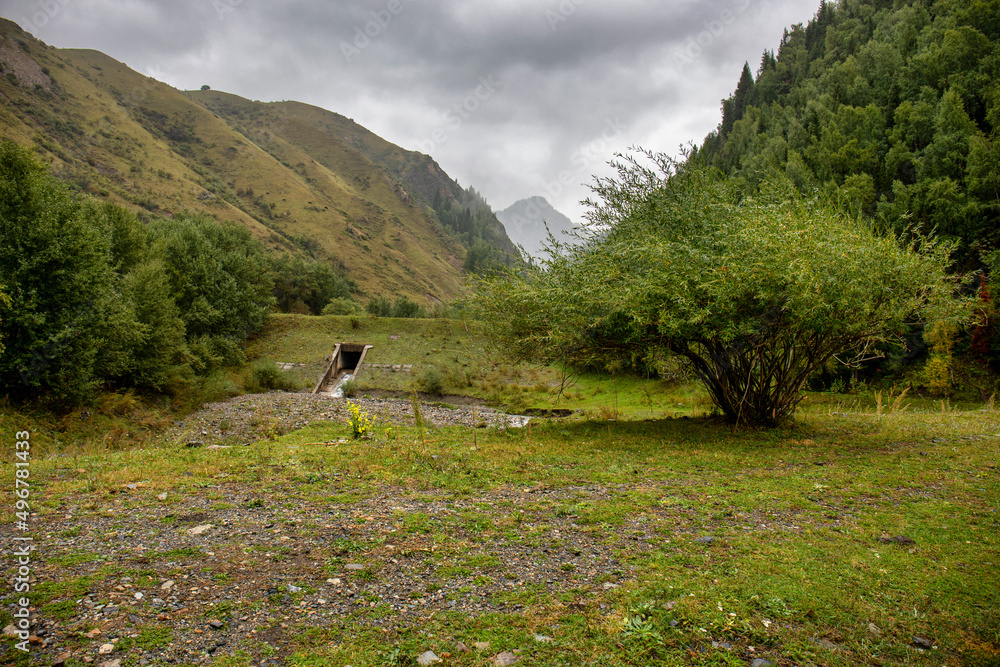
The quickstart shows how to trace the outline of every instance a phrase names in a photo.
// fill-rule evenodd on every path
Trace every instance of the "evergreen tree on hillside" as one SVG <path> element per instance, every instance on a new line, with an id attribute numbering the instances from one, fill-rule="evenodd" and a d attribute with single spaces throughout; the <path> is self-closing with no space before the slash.
<path id="1" fill-rule="evenodd" d="M 812 22 L 787 29 L 775 54 L 764 52 L 755 77 L 745 65 L 733 95 L 723 101 L 721 123 L 690 159 L 707 162 L 753 186 L 773 174 L 782 174 L 804 189 L 820 188 L 849 208 L 861 212 L 897 232 L 916 224 L 959 242 L 957 260 L 961 269 L 979 268 L 985 254 L 1000 247 L 1000 145 L 1000 18 L 1000 0 L 965 2 L 954 0 L 845 0 L 835 3 L 822 1 Z"/>

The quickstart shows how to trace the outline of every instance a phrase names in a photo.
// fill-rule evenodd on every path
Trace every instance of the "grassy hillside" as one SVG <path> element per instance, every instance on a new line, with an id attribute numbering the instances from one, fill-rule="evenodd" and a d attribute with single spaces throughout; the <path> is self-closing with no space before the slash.
<path id="1" fill-rule="evenodd" d="M 434 191 L 457 200 L 464 193 L 429 157 L 399 149 L 337 114 L 295 102 L 264 104 L 213 91 L 184 93 L 138 73 L 98 51 L 49 48 L 6 20 L 0 22 L 0 130 L 4 136 L 37 149 L 59 176 L 85 192 L 120 201 L 145 215 L 170 217 L 184 209 L 243 224 L 272 248 L 308 254 L 344 269 L 366 294 L 402 293 L 423 302 L 448 299 L 462 292 L 465 247 L 447 234 L 426 202 Z M 498 247 L 511 244 L 500 227 Z M 407 182 L 417 183 L 416 194 Z"/>

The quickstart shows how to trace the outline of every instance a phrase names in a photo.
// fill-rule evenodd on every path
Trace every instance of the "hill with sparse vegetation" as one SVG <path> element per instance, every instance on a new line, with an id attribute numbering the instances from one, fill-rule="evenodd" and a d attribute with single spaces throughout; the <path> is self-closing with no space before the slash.
<path id="1" fill-rule="evenodd" d="M 488 206 L 474 190 L 461 188 L 431 157 L 395 146 L 339 114 L 296 102 L 260 103 L 209 89 L 184 92 L 141 74 L 102 53 L 90 50 L 52 48 L 37 40 L 10 21 L 0 20 L 0 131 L 3 137 L 32 148 L 49 164 L 51 171 L 78 191 L 123 204 L 147 221 L 191 212 L 244 225 L 269 248 L 321 261 L 339 270 L 357 285 L 360 296 L 403 295 L 432 304 L 461 294 L 467 269 L 479 269 L 491 262 L 508 261 L 515 248 Z"/>

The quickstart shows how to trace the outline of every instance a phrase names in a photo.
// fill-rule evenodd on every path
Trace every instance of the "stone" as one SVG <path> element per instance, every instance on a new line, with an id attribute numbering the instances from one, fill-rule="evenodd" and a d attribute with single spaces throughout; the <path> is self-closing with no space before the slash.
<path id="1" fill-rule="evenodd" d="M 144 594 L 140 592 L 136 592 L 133 596 L 137 601 L 143 599 L 144 595 Z"/>
<path id="2" fill-rule="evenodd" d="M 286 588 L 287 588 L 288 593 L 293 594 L 297 593 L 302 592 L 303 588 L 290 584 L 288 584 Z"/>
<path id="3" fill-rule="evenodd" d="M 40 645 L 44 642 L 37 634 L 30 635 L 28 640 L 31 645 Z"/>
<path id="4" fill-rule="evenodd" d="M 157 499 L 160 501 L 164 501 L 167 500 L 168 494 L 164 492 L 157 495 Z"/>
<path id="5" fill-rule="evenodd" d="M 873 623 L 870 622 L 868 625 L 868 631 L 874 635 L 879 636 L 882 634 L 881 630 Z"/>
<path id="6" fill-rule="evenodd" d="M 361 564 L 347 564 L 344 568 L 348 571 L 359 571 L 364 570 L 365 565 Z"/>
<path id="7" fill-rule="evenodd" d="M 213 524 L 204 524 L 189 529 L 188 533 L 195 536 L 203 534 L 210 530 L 214 527 Z"/>
<path id="8" fill-rule="evenodd" d="M 488 651 L 490 648 L 490 642 L 475 642 L 473 645 L 474 648 L 479 651 Z"/>
<path id="9" fill-rule="evenodd" d="M 469 648 L 464 642 L 460 641 L 456 643 L 456 650 L 461 653 L 466 653 L 471 652 Z"/>
<path id="10" fill-rule="evenodd" d="M 551 643 L 553 640 L 553 638 L 545 635 L 536 633 L 534 636 L 534 641 L 540 643 Z"/>
<path id="11" fill-rule="evenodd" d="M 933 643 L 929 640 L 923 637 L 919 636 L 913 636 L 912 640 L 912 644 L 918 648 L 927 649 L 933 649 L 934 647 Z"/>
<path id="12" fill-rule="evenodd" d="M 419 665 L 426 666 L 432 664 L 443 661 L 432 651 L 428 650 L 423 653 L 417 657 L 417 662 Z"/>
<path id="13" fill-rule="evenodd" d="M 812 641 L 817 645 L 825 649 L 832 651 L 839 651 L 840 647 L 836 644 L 824 638 L 813 638 Z"/>
<path id="14" fill-rule="evenodd" d="M 98 653 L 102 655 L 107 655 L 114 651 L 115 648 L 114 645 L 110 643 L 107 643 L 102 645 L 99 649 Z"/>
<path id="15" fill-rule="evenodd" d="M 774 664 L 768 660 L 761 658 L 756 658 L 751 662 L 751 667 L 770 667 Z"/>
<path id="16" fill-rule="evenodd" d="M 731 644 L 727 642 L 719 642 L 713 641 L 712 644 L 713 648 L 720 649 L 724 649 L 728 650 L 732 648 Z"/>
<path id="17" fill-rule="evenodd" d="M 208 621 L 208 625 L 214 629 L 220 629 L 224 627 L 224 623 L 216 619 L 211 619 L 213 620 Z"/>
<path id="18" fill-rule="evenodd" d="M 121 667 L 121 659 L 114 659 L 116 660 L 106 661 L 101 664 L 101 667 Z"/>
<path id="19" fill-rule="evenodd" d="M 714 536 L 704 536 L 696 539 L 695 542 L 702 544 L 711 544 L 717 540 Z"/>
<path id="20" fill-rule="evenodd" d="M 506 667 L 515 664 L 519 659 L 517 655 L 509 651 L 505 651 L 494 656 L 492 663 L 498 667 Z"/>
<path id="21" fill-rule="evenodd" d="M 9 637 L 14 637 L 18 636 L 18 629 L 12 624 L 10 624 L 3 629 L 3 635 Z"/>
<path id="22" fill-rule="evenodd" d="M 129 490 L 134 490 L 138 489 L 138 484 L 134 483 L 130 483 L 125 486 Z"/>
<path id="23" fill-rule="evenodd" d="M 52 667 L 61 667 L 72 657 L 72 653 L 66 652 L 59 655 L 54 659 L 52 663 Z"/>
<path id="24" fill-rule="evenodd" d="M 168 580 L 161 584 L 160 589 L 164 591 L 169 591 L 175 584 L 175 580 Z"/>
<path id="25" fill-rule="evenodd" d="M 99 628 L 95 628 L 86 633 L 86 636 L 91 639 L 92 639 L 96 637 L 101 634 L 101 630 Z"/>

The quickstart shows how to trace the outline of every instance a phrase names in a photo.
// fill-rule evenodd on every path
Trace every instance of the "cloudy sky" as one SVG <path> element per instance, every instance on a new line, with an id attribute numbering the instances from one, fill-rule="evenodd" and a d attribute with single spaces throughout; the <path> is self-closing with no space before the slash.
<path id="1" fill-rule="evenodd" d="M 260 101 L 298 100 L 339 112 L 402 147 L 431 154 L 460 184 L 477 188 L 497 210 L 523 197 L 542 195 L 570 217 L 579 218 L 592 174 L 606 174 L 613 153 L 636 145 L 672 153 L 690 141 L 698 142 L 719 123 L 720 101 L 734 90 L 744 60 L 756 71 L 763 49 L 776 49 L 784 27 L 810 20 L 820 0 L 4 0 L 0 0 L 0 13 L 52 46 L 98 49 L 141 72 L 184 90 L 205 85 Z"/>

